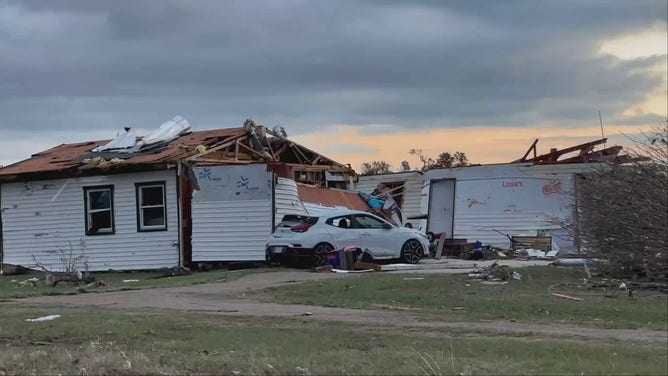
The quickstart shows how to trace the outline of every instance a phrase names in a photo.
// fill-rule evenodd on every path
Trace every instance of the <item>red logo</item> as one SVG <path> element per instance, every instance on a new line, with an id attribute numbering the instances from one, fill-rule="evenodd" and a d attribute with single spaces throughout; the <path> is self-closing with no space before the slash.
<path id="1" fill-rule="evenodd" d="M 544 195 L 548 195 L 555 194 L 561 192 L 561 182 L 557 181 L 558 180 L 554 180 L 550 182 L 550 183 L 543 186 L 542 191 Z"/>

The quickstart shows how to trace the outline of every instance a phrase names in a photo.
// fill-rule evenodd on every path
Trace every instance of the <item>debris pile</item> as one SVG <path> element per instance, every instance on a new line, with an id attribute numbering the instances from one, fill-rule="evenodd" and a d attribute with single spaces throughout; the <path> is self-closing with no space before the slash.
<path id="1" fill-rule="evenodd" d="M 471 274 L 469 273 L 468 277 L 472 279 L 482 280 L 487 281 L 498 281 L 521 280 L 522 277 L 520 273 L 512 270 L 509 266 L 505 265 L 499 265 L 496 261 L 493 264 L 487 267 L 476 267 Z"/>

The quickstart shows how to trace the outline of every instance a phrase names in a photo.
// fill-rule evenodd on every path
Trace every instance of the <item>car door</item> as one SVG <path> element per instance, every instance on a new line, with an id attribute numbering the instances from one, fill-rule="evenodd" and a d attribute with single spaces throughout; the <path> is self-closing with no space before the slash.
<path id="1" fill-rule="evenodd" d="M 373 216 L 364 214 L 353 215 L 352 222 L 352 226 L 360 232 L 362 250 L 367 248 L 374 258 L 380 258 L 395 257 L 395 253 L 394 248 L 400 249 L 401 245 L 394 244 L 395 242 L 392 232 L 393 227 L 389 229 L 385 227 L 389 224 Z"/>
<path id="2" fill-rule="evenodd" d="M 350 216 L 340 216 L 336 217 L 328 218 L 325 223 L 326 230 L 330 235 L 332 239 L 332 243 L 337 250 L 347 246 L 352 246 L 362 248 L 361 241 L 361 233 L 359 229 L 355 229 L 350 226 L 351 220 Z"/>

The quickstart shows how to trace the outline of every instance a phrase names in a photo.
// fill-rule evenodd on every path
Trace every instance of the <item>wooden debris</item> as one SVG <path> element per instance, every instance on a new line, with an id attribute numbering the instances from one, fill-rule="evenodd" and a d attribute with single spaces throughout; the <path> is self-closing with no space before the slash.
<path id="1" fill-rule="evenodd" d="M 411 311 L 416 311 L 421 310 L 421 308 L 413 307 L 409 307 L 395 306 L 383 304 L 373 304 L 374 307 L 376 307 L 384 309 L 394 310 Z"/>
<path id="2" fill-rule="evenodd" d="M 446 239 L 445 233 L 441 233 L 436 246 L 435 259 L 441 259 L 445 244 L 445 237 Z"/>
<path id="3" fill-rule="evenodd" d="M 563 294 L 555 293 L 551 293 L 551 295 L 560 298 L 575 301 L 582 301 L 583 299 L 567 295 Z"/>
<path id="4" fill-rule="evenodd" d="M 314 268 L 314 271 L 317 272 L 331 272 L 332 270 L 332 266 L 330 265 L 322 265 L 324 266 L 319 266 Z"/>
<path id="5" fill-rule="evenodd" d="M 366 262 L 356 262 L 353 267 L 354 269 L 359 270 L 373 269 L 375 271 L 379 271 L 381 270 L 381 266 L 379 264 Z"/>
<path id="6" fill-rule="evenodd" d="M 450 309 L 454 311 L 459 311 L 467 309 L 464 307 L 459 306 L 461 307 L 454 307 Z"/>

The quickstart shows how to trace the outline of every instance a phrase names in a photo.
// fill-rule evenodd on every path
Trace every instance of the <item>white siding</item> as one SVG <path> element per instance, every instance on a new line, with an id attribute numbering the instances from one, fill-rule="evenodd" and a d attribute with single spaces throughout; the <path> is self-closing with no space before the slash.
<path id="1" fill-rule="evenodd" d="M 536 167 L 522 164 L 503 164 L 436 170 L 429 171 L 426 175 L 427 182 L 440 179 L 456 179 L 454 222 L 454 238 L 467 238 L 471 242 L 479 240 L 483 243 L 503 247 L 509 246 L 509 239 L 496 231 L 512 235 L 536 235 L 542 233 L 553 236 L 554 242 L 563 250 L 573 249 L 573 242 L 562 228 L 563 221 L 570 219 L 572 212 L 570 197 L 573 187 L 572 172 L 577 171 L 585 172 L 590 168 L 586 166 L 566 169 L 559 167 L 552 169 L 547 166 Z M 429 185 L 422 191 L 428 196 L 423 201 L 423 207 L 433 211 L 445 205 L 435 198 L 428 200 Z M 549 189 L 559 186 L 559 191 L 555 192 Z"/>
<path id="2" fill-rule="evenodd" d="M 84 244 L 90 271 L 144 269 L 176 266 L 179 262 L 178 240 L 179 236 L 176 179 L 174 170 L 137 173 L 3 184 L 0 188 L 4 254 L 3 263 L 30 266 L 35 264 L 35 260 L 53 270 L 62 270 L 64 266 L 61 258 L 73 248 L 76 254 L 80 254 L 80 244 Z M 166 181 L 167 231 L 137 232 L 137 216 L 135 183 L 161 181 Z M 114 185 L 113 199 L 114 207 L 115 234 L 90 236 L 85 236 L 84 199 L 84 186 Z"/>
<path id="3" fill-rule="evenodd" d="M 275 215 L 275 224 L 278 224 L 286 214 L 306 214 L 306 211 L 300 199 L 296 182 L 293 180 L 279 177 L 274 189 Z"/>
<path id="4" fill-rule="evenodd" d="M 194 193 L 192 205 L 192 220 L 193 224 L 192 243 L 192 262 L 213 261 L 259 261 L 265 259 L 266 241 L 272 230 L 272 176 L 265 165 L 251 165 L 249 166 L 226 166 L 202 168 L 196 168 L 200 190 Z M 246 185 L 241 184 L 242 179 Z"/>
<path id="5" fill-rule="evenodd" d="M 412 171 L 381 175 L 360 176 L 356 188 L 357 190 L 369 194 L 376 188 L 379 183 L 398 182 L 404 182 L 404 186 L 403 201 L 401 207 L 402 210 L 407 217 L 417 216 L 421 214 L 425 214 L 422 209 L 422 203 L 424 176 L 421 172 Z M 426 221 L 408 220 L 413 223 L 415 228 L 424 227 Z"/>

